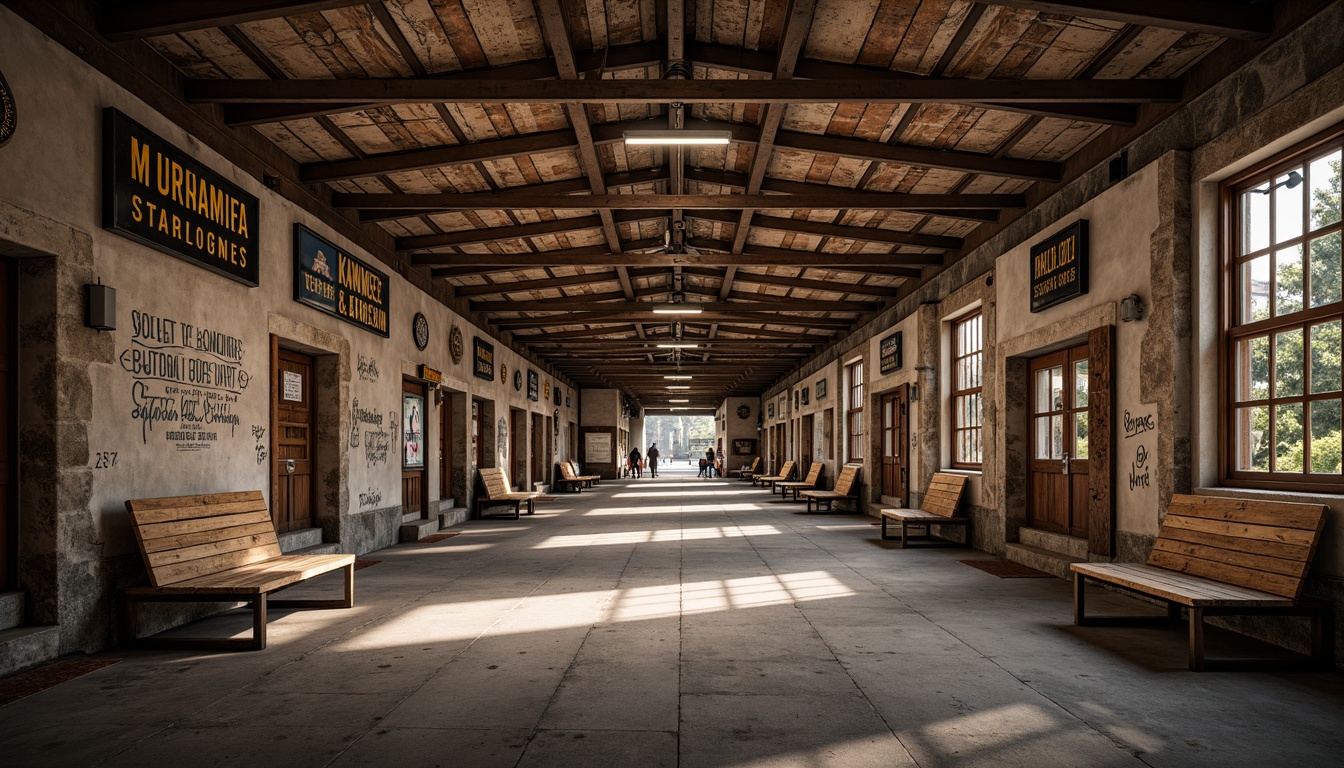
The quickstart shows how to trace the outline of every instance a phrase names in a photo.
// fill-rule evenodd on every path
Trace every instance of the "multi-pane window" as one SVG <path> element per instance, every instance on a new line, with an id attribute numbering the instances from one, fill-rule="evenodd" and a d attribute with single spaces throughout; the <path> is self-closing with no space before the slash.
<path id="1" fill-rule="evenodd" d="M 847 461 L 852 462 L 861 460 L 864 454 L 863 439 L 864 431 L 863 408 L 864 386 L 863 361 L 860 360 L 846 366 L 846 378 L 848 389 L 848 408 L 846 415 L 848 448 Z"/>
<path id="2" fill-rule="evenodd" d="M 1341 385 L 1341 324 L 1344 319 L 1344 287 L 1341 283 L 1341 173 L 1344 125 L 1293 156 L 1251 173 L 1225 187 L 1228 234 L 1225 245 L 1228 268 L 1227 388 L 1230 411 L 1226 428 L 1228 477 L 1232 481 L 1285 484 L 1303 488 L 1344 483 L 1341 467 L 1341 414 L 1344 395 Z"/>
<path id="3" fill-rule="evenodd" d="M 975 468 L 982 464 L 983 453 L 982 398 L 983 372 L 983 315 L 979 312 L 954 322 L 952 330 L 953 341 L 952 432 L 954 466 Z"/>

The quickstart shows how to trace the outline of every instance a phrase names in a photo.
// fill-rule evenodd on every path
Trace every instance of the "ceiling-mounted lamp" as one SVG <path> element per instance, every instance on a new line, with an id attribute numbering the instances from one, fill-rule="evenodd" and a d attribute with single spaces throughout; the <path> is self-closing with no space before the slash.
<path id="1" fill-rule="evenodd" d="M 669 399 L 668 402 L 671 403 L 688 403 L 690 399 Z"/>
<path id="2" fill-rule="evenodd" d="M 700 314 L 703 310 L 702 304 L 694 303 L 687 303 L 685 294 L 682 275 L 677 274 L 673 276 L 673 289 L 669 294 L 669 302 L 654 305 L 653 312 L 657 314 Z"/>
<path id="3" fill-rule="evenodd" d="M 688 375 L 665 375 L 663 378 L 666 380 L 692 380 L 694 376 Z"/>
<path id="4" fill-rule="evenodd" d="M 625 145 L 687 146 L 692 145 L 728 145 L 731 141 L 731 132 L 724 130 L 629 130 L 622 133 Z"/>
<path id="5" fill-rule="evenodd" d="M 686 385 L 667 385 L 665 388 L 668 390 L 688 390 L 692 388 Z"/>
<path id="6" fill-rule="evenodd" d="M 699 348 L 699 345 L 694 343 L 660 343 L 655 345 L 657 349 L 672 349 L 676 350 L 683 349 L 695 349 Z"/>

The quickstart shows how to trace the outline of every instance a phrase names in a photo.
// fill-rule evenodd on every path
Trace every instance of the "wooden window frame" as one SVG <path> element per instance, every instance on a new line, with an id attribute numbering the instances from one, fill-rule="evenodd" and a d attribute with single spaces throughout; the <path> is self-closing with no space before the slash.
<path id="1" fill-rule="evenodd" d="M 951 391 L 949 400 L 951 432 L 951 466 L 958 469 L 979 470 L 983 468 L 984 431 L 983 418 L 984 327 L 983 309 L 978 308 L 951 321 Z M 963 389 L 957 389 L 957 378 L 958 362 L 979 355 L 982 385 Z M 980 461 L 974 462 L 960 461 L 957 448 L 961 433 L 979 432 Z M 979 425 L 967 426 L 962 423 L 961 410 L 958 406 L 961 399 L 976 395 L 980 396 Z M 974 320 L 979 323 L 979 347 L 973 351 L 965 352 L 960 348 L 961 328 Z"/>
<path id="2" fill-rule="evenodd" d="M 1305 270 L 1303 311 L 1237 324 L 1240 304 L 1239 266 L 1257 257 L 1301 243 L 1304 263 L 1310 265 L 1310 242 L 1337 233 L 1344 239 L 1344 219 L 1311 231 L 1309 200 L 1303 207 L 1302 233 L 1297 237 L 1274 243 L 1245 255 L 1240 254 L 1241 194 L 1294 169 L 1329 150 L 1344 148 L 1344 123 L 1340 123 L 1222 182 L 1219 191 L 1220 231 L 1219 312 L 1219 449 L 1220 483 L 1226 486 L 1286 491 L 1339 493 L 1344 487 L 1344 474 L 1309 473 L 1310 460 L 1309 402 L 1341 398 L 1340 392 L 1314 393 L 1310 392 L 1310 327 L 1337 320 L 1344 324 L 1344 300 L 1316 307 L 1305 307 L 1310 289 L 1310 267 Z M 1276 420 L 1271 409 L 1270 471 L 1238 470 L 1237 408 L 1262 404 L 1274 410 L 1277 405 L 1303 403 L 1303 472 L 1274 472 Z M 1236 393 L 1239 361 L 1235 346 L 1244 339 L 1269 338 L 1271 391 L 1268 398 L 1239 400 Z M 1273 346 L 1274 334 L 1298 329 L 1304 332 L 1302 395 L 1279 396 L 1273 390 L 1275 360 Z M 1277 273 L 1271 264 L 1269 296 L 1274 303 Z M 1273 224 L 1276 194 L 1269 194 L 1270 219 Z M 1310 188 L 1310 179 L 1303 181 L 1304 195 Z"/>
<path id="3" fill-rule="evenodd" d="M 858 359 L 844 366 L 846 381 L 846 390 L 848 394 L 847 409 L 845 413 L 846 459 L 847 463 L 863 461 L 865 452 L 863 448 L 862 439 L 866 433 L 863 422 L 864 399 L 864 359 Z M 857 419 L 858 426 L 857 431 L 853 428 Z"/>

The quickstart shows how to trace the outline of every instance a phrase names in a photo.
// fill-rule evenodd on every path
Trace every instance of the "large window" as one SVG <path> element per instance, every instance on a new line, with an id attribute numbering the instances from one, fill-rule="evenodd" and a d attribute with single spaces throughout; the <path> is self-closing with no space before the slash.
<path id="1" fill-rule="evenodd" d="M 954 467 L 977 468 L 981 466 L 983 458 L 982 395 L 983 373 L 983 315 L 979 312 L 953 322 L 953 354 L 952 419 L 953 463 Z"/>
<path id="2" fill-rule="evenodd" d="M 848 388 L 848 399 L 846 417 L 848 448 L 846 461 L 851 462 L 861 461 L 864 455 L 863 437 L 864 433 L 863 407 L 864 389 L 864 378 L 863 361 L 860 360 L 846 366 L 846 380 Z"/>
<path id="3" fill-rule="evenodd" d="M 1229 408 L 1224 430 L 1227 479 L 1234 484 L 1275 485 L 1309 490 L 1337 489 L 1344 481 L 1341 471 L 1341 323 L 1344 319 L 1344 297 L 1341 282 L 1341 167 L 1344 125 L 1224 186 L 1226 275 L 1224 283 L 1227 313 L 1225 390 Z"/>

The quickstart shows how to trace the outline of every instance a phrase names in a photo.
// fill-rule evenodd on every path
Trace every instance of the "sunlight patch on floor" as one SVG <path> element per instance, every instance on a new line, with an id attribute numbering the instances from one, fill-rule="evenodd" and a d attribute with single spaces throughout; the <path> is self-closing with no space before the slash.
<path id="1" fill-rule="evenodd" d="M 543 549 L 600 545 L 651 543 L 743 537 L 748 536 L 776 535 L 783 532 L 771 525 L 729 526 L 698 528 L 686 528 L 552 536 L 536 545 L 532 549 Z"/>
<path id="2" fill-rule="evenodd" d="M 677 504 L 631 507 L 598 507 L 583 513 L 584 516 L 642 515 L 657 514 L 732 512 L 759 511 L 763 508 L 757 503 L 743 502 L 742 503 L 724 504 L 703 503 L 697 504 Z"/>
<path id="3" fill-rule="evenodd" d="M 616 601 L 611 613 L 611 621 L 665 618 L 681 615 L 700 614 L 736 609 L 788 605 L 799 602 L 847 597 L 856 594 L 824 570 L 799 573 L 685 583 L 680 590 L 666 586 L 626 589 Z"/>
<path id="4" fill-rule="evenodd" d="M 663 498 L 674 497 L 678 498 L 692 496 L 704 496 L 721 497 L 727 495 L 742 495 L 759 494 L 761 489 L 735 489 L 731 490 L 680 491 L 673 493 L 658 491 L 623 492 L 613 494 L 612 498 Z"/>

